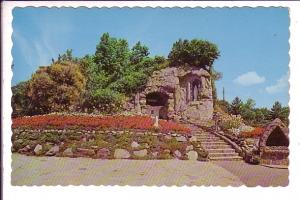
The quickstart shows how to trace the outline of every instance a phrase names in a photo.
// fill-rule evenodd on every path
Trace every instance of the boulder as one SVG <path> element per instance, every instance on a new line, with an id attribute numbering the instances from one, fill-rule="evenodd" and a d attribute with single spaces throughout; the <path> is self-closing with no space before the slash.
<path id="1" fill-rule="evenodd" d="M 147 150 L 145 149 L 137 151 L 133 151 L 133 154 L 138 157 L 145 157 L 147 154 Z"/>
<path id="2" fill-rule="evenodd" d="M 193 150 L 193 145 L 188 145 L 186 148 L 186 152 L 191 151 L 189 150 Z"/>
<path id="3" fill-rule="evenodd" d="M 170 154 L 172 152 L 168 149 L 166 149 L 162 152 L 165 154 Z"/>
<path id="4" fill-rule="evenodd" d="M 198 153 L 197 152 L 192 150 L 193 151 L 189 151 L 187 154 L 189 160 L 197 160 L 198 158 Z"/>
<path id="5" fill-rule="evenodd" d="M 181 152 L 178 150 L 177 149 L 174 153 L 175 157 L 177 158 L 181 158 L 182 156 Z"/>
<path id="6" fill-rule="evenodd" d="M 152 152 L 151 155 L 155 158 L 157 158 L 158 154 L 158 152 Z"/>
<path id="7" fill-rule="evenodd" d="M 166 135 L 163 137 L 167 140 L 171 140 L 172 138 L 172 136 L 170 135 Z"/>
<path id="8" fill-rule="evenodd" d="M 41 155 L 42 153 L 43 148 L 42 145 L 39 144 L 38 143 L 34 149 L 34 154 L 37 155 Z"/>
<path id="9" fill-rule="evenodd" d="M 63 152 L 63 156 L 69 157 L 73 157 L 74 155 L 73 150 L 72 152 L 72 148 L 68 148 Z"/>
<path id="10" fill-rule="evenodd" d="M 49 151 L 47 151 L 45 155 L 48 156 L 52 156 L 56 155 L 59 151 L 59 146 L 55 145 L 56 146 L 51 147 Z"/>
<path id="11" fill-rule="evenodd" d="M 108 158 L 110 154 L 110 150 L 106 148 L 102 148 L 98 150 L 96 156 L 97 158 L 106 159 Z"/>
<path id="12" fill-rule="evenodd" d="M 196 136 L 192 136 L 189 140 L 191 142 L 197 142 L 197 137 Z"/>
<path id="13" fill-rule="evenodd" d="M 23 154 L 29 152 L 31 149 L 30 145 L 28 145 L 18 150 L 18 154 L 19 153 Z"/>
<path id="14" fill-rule="evenodd" d="M 131 143 L 131 147 L 133 148 L 137 148 L 141 145 L 135 141 L 134 141 Z"/>
<path id="15" fill-rule="evenodd" d="M 92 149 L 81 148 L 77 148 L 77 152 L 79 155 L 80 156 L 93 156 L 95 153 L 96 152 Z"/>
<path id="16" fill-rule="evenodd" d="M 182 136 L 178 136 L 180 137 L 176 137 L 176 140 L 179 142 L 186 142 L 187 141 L 186 137 Z"/>
<path id="17" fill-rule="evenodd" d="M 130 154 L 127 150 L 123 149 L 116 149 L 114 153 L 114 158 L 119 159 L 125 159 L 130 157 Z"/>

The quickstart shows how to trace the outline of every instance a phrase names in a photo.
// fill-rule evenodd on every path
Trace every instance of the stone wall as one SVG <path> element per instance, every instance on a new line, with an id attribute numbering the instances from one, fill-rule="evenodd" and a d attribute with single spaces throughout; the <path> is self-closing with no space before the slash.
<path id="1" fill-rule="evenodd" d="M 154 110 L 153 115 L 157 115 L 159 108 L 151 108 L 151 106 L 147 104 L 147 95 L 153 93 L 160 93 L 167 96 L 168 100 L 166 105 L 161 105 L 164 110 L 167 114 L 167 119 L 178 119 L 195 121 L 196 120 L 206 120 L 212 118 L 213 110 L 212 87 L 210 74 L 206 70 L 193 68 L 187 69 L 171 67 L 154 72 L 152 76 L 149 80 L 144 90 L 136 94 L 133 101 L 134 106 L 132 106 L 136 112 L 140 112 L 146 114 L 151 114 L 151 110 Z"/>
<path id="2" fill-rule="evenodd" d="M 43 130 L 39 129 L 13 129 L 12 144 L 12 152 L 17 152 L 21 154 L 40 156 L 76 157 L 88 157 L 96 159 L 161 159 L 202 160 L 207 160 L 207 152 L 201 148 L 201 145 L 192 141 L 192 139 L 185 135 L 174 133 L 163 133 L 151 131 L 133 130 L 120 131 L 110 130 L 78 130 L 66 129 L 62 130 L 56 129 Z"/>

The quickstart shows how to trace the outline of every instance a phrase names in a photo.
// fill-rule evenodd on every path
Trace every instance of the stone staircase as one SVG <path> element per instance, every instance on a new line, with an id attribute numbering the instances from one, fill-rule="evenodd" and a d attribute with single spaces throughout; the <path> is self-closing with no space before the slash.
<path id="1" fill-rule="evenodd" d="M 237 154 L 239 153 L 236 153 L 234 148 L 229 144 L 222 139 L 215 135 L 206 131 L 195 131 L 194 134 L 199 142 L 200 142 L 202 146 L 209 154 L 209 159 L 214 161 L 215 160 L 242 160 L 242 157 Z"/>

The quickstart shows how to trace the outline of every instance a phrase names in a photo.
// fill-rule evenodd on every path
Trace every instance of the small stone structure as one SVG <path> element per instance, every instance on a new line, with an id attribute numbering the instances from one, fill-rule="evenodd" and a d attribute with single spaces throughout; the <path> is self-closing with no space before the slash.
<path id="1" fill-rule="evenodd" d="M 200 68 L 188 68 L 188 69 L 173 67 L 169 67 L 153 73 L 153 74 L 149 79 L 144 90 L 136 94 L 131 102 L 131 109 L 138 113 L 148 114 L 154 116 L 164 119 L 181 119 L 191 121 L 212 119 L 213 110 L 213 103 L 212 92 L 211 75 L 206 69 Z"/>
<path id="2" fill-rule="evenodd" d="M 288 150 L 289 143 L 289 139 L 288 137 L 289 131 L 288 129 L 281 120 L 277 118 L 267 125 L 262 135 L 261 136 L 259 143 L 259 148 L 261 160 L 260 162 L 261 164 L 272 165 L 288 165 L 288 161 L 289 149 Z"/>

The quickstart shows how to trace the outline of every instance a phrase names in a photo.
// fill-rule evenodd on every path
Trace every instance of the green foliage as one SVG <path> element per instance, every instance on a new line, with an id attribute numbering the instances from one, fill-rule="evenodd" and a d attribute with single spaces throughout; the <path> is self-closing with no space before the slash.
<path id="1" fill-rule="evenodd" d="M 273 104 L 273 105 L 269 113 L 269 119 L 272 120 L 276 119 L 277 118 L 281 119 L 285 124 L 288 124 L 289 122 L 289 118 L 288 120 L 289 114 L 289 107 L 282 107 L 281 103 L 277 101 Z"/>
<path id="2" fill-rule="evenodd" d="M 118 92 L 112 90 L 108 88 L 103 88 L 105 89 L 98 89 L 91 95 L 91 99 L 90 99 L 92 103 L 97 110 L 104 113 L 110 113 L 119 111 L 122 107 L 124 98 L 124 95 Z"/>
<path id="3" fill-rule="evenodd" d="M 234 115 L 238 115 L 242 113 L 241 112 L 242 104 L 243 104 L 240 98 L 239 97 L 235 97 L 230 106 L 230 113 Z"/>
<path id="4" fill-rule="evenodd" d="M 131 65 L 132 64 L 136 64 L 140 62 L 146 57 L 150 54 L 149 51 L 148 47 L 145 46 L 141 44 L 140 40 L 139 42 L 134 45 L 131 51 L 130 58 Z"/>
<path id="5" fill-rule="evenodd" d="M 104 33 L 101 38 L 99 44 L 97 45 L 94 60 L 97 66 L 97 68 L 98 72 L 102 70 L 110 77 L 111 81 L 114 81 L 120 78 L 124 70 L 129 64 L 129 60 L 130 52 L 128 47 L 128 43 L 126 40 L 122 39 L 118 39 L 110 37 L 108 33 Z"/>
<path id="6" fill-rule="evenodd" d="M 104 33 L 101 37 L 99 42 L 96 46 L 96 52 L 92 55 L 87 55 L 82 58 L 77 58 L 73 56 L 72 49 L 67 49 L 66 52 L 58 56 L 57 60 L 52 59 L 52 64 L 49 66 L 41 67 L 33 74 L 31 79 L 12 88 L 13 92 L 12 104 L 13 110 L 13 116 L 26 115 L 32 115 L 60 111 L 88 110 L 92 112 L 112 113 L 121 110 L 125 98 L 143 89 L 154 71 L 169 67 L 170 65 L 195 67 L 207 69 L 212 75 L 214 101 L 216 98 L 216 90 L 214 82 L 220 78 L 221 74 L 215 71 L 212 67 L 214 60 L 219 57 L 219 52 L 217 46 L 207 41 L 199 40 L 180 40 L 174 43 L 173 47 L 169 55 L 169 60 L 161 56 L 149 57 L 149 48 L 138 41 L 130 50 L 127 40 L 111 37 L 108 33 Z"/>
<path id="7" fill-rule="evenodd" d="M 252 99 L 248 99 L 246 102 L 241 105 L 241 116 L 242 116 L 244 120 L 248 122 L 248 124 L 253 124 L 254 121 L 256 117 L 256 114 L 254 109 L 255 107 L 255 101 Z"/>
<path id="8" fill-rule="evenodd" d="M 289 123 L 288 117 L 289 115 L 289 107 L 282 107 L 281 103 L 277 101 L 275 102 L 273 106 L 270 110 L 266 108 L 256 108 L 255 105 L 255 101 L 252 99 L 247 99 L 245 103 L 241 101 L 240 97 L 236 97 L 232 102 L 230 105 L 227 101 L 220 100 L 217 102 L 218 108 L 219 108 L 223 111 L 230 114 L 237 115 L 237 114 L 241 115 L 245 123 L 249 125 L 256 126 L 263 126 L 267 123 L 277 118 L 281 119 L 287 126 Z"/>
<path id="9" fill-rule="evenodd" d="M 242 125 L 243 121 L 242 117 L 239 115 L 232 115 L 222 118 L 221 123 L 222 128 L 226 130 L 231 129 L 236 129 L 240 127 Z"/>
<path id="10" fill-rule="evenodd" d="M 28 89 L 29 83 L 28 81 L 24 82 L 21 82 L 15 86 L 12 87 L 12 96 L 11 103 L 13 111 L 12 116 L 13 117 L 19 116 L 31 114 L 30 113 L 29 107 L 30 103 L 30 99 L 27 93 Z"/>
<path id="11" fill-rule="evenodd" d="M 32 114 L 40 114 L 47 113 L 55 111 L 66 111 L 74 109 L 73 105 L 74 106 L 78 104 L 80 95 L 84 89 L 86 80 L 81 73 L 78 65 L 70 61 L 65 61 L 67 62 L 61 63 L 57 62 L 48 67 L 42 67 L 34 74 L 32 76 L 31 80 L 29 81 L 28 94 L 30 101 L 29 109 Z"/>
<path id="12" fill-rule="evenodd" d="M 98 45 L 94 56 L 86 56 L 81 61 L 82 68 L 86 73 L 88 78 L 86 91 L 83 96 L 84 100 L 81 107 L 91 110 L 96 109 L 101 112 L 106 113 L 116 112 L 121 109 L 122 103 L 125 97 L 143 88 L 146 84 L 147 80 L 155 70 L 158 70 L 165 66 L 166 60 L 162 57 L 158 57 L 152 58 L 148 57 L 149 53 L 148 48 L 139 42 L 133 46 L 131 50 L 129 50 L 127 41 L 123 39 L 111 38 L 108 33 L 104 33 L 102 36 Z"/>
<path id="13" fill-rule="evenodd" d="M 214 44 L 207 41 L 195 39 L 191 40 L 192 41 L 179 39 L 179 40 L 174 43 L 171 51 L 168 56 L 171 65 L 174 66 L 185 66 L 202 68 L 206 68 L 210 69 L 210 68 L 213 64 L 214 60 L 218 58 L 220 54 L 218 47 Z"/>

